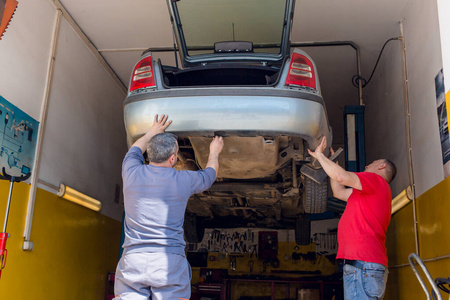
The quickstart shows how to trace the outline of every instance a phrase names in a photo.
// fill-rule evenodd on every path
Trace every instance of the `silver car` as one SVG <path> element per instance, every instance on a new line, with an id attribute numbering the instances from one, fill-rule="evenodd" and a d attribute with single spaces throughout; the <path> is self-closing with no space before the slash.
<path id="1" fill-rule="evenodd" d="M 211 138 L 215 135 L 223 135 L 225 147 L 220 156 L 220 170 L 215 184 L 205 193 L 194 195 L 188 202 L 185 233 L 188 242 L 195 242 L 202 238 L 204 227 L 244 227 L 297 228 L 296 239 L 299 244 L 309 244 L 309 229 L 305 214 L 325 212 L 327 203 L 327 182 L 315 179 L 313 174 L 320 167 L 307 153 L 308 148 L 313 149 L 319 144 L 321 137 L 326 136 L 331 146 L 332 134 L 322 96 L 316 67 L 311 57 L 299 49 L 290 50 L 290 36 L 295 0 L 169 0 L 168 5 L 182 66 L 167 66 L 153 59 L 150 51 L 145 52 L 132 71 L 128 94 L 124 104 L 124 116 L 129 146 L 150 129 L 155 114 L 168 114 L 173 123 L 167 131 L 177 134 L 180 148 L 178 169 L 198 170 L 206 166 Z"/>

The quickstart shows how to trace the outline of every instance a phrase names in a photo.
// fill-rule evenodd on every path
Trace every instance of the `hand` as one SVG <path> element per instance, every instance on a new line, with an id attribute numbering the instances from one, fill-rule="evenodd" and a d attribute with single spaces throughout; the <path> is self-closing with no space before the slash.
<path id="1" fill-rule="evenodd" d="M 154 120 L 154 122 L 152 126 L 148 132 L 137 140 L 132 146 L 136 146 L 140 148 L 143 154 L 146 150 L 149 142 L 154 135 L 164 132 L 167 127 L 173 122 L 171 121 L 167 121 L 168 117 L 167 115 L 162 115 L 161 119 L 158 120 L 158 115 L 155 115 Z"/>
<path id="2" fill-rule="evenodd" d="M 323 154 L 323 153 L 325 150 L 327 145 L 326 136 L 324 136 L 321 141 L 321 142 L 316 148 L 314 152 L 308 149 L 308 153 L 313 157 L 317 159 L 317 155 L 319 154 Z"/>
<path id="3" fill-rule="evenodd" d="M 217 174 L 218 174 L 219 168 L 219 155 L 222 150 L 224 145 L 223 141 L 223 137 L 215 136 L 210 144 L 210 151 L 206 168 L 210 167 L 214 169 L 216 173 Z"/>
<path id="4" fill-rule="evenodd" d="M 167 127 L 172 123 L 172 120 L 168 121 L 167 122 L 168 116 L 163 114 L 159 120 L 158 119 L 158 115 L 156 114 L 154 118 L 154 121 L 152 126 L 150 129 L 149 134 L 152 136 L 156 135 L 156 134 L 164 132 Z"/>
<path id="5" fill-rule="evenodd" d="M 218 136 L 215 136 L 210 144 L 210 153 L 219 154 L 222 150 L 224 145 L 223 138 Z"/>

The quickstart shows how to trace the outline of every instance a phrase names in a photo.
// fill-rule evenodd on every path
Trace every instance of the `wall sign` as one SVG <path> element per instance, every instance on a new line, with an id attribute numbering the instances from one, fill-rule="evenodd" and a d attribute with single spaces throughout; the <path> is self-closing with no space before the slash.
<path id="1" fill-rule="evenodd" d="M 258 229 L 253 229 L 239 228 L 237 229 L 206 229 L 203 240 L 198 244 L 188 244 L 187 249 L 189 251 L 212 252 L 235 254 L 245 254 L 249 253 L 256 256 L 258 251 Z"/>
<path id="2" fill-rule="evenodd" d="M 39 123 L 0 95 L 0 171 L 4 167 L 7 174 L 12 176 L 19 177 L 32 171 L 34 160 Z"/>
<path id="3" fill-rule="evenodd" d="M 438 117 L 440 138 L 441 144 L 443 161 L 444 169 L 444 177 L 450 176 L 450 144 L 448 122 L 445 93 L 444 80 L 443 70 L 442 68 L 435 78 L 436 99 L 437 103 L 437 113 Z"/>

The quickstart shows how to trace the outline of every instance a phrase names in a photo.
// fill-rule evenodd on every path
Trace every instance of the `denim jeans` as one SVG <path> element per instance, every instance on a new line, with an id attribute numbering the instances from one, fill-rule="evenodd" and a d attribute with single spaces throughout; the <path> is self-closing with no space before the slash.
<path id="1" fill-rule="evenodd" d="M 383 299 L 385 291 L 388 274 L 388 271 L 386 267 L 380 264 L 360 261 L 357 261 L 357 265 L 344 264 L 343 274 L 344 292 L 345 300 L 358 299 L 358 300 L 365 299 Z"/>

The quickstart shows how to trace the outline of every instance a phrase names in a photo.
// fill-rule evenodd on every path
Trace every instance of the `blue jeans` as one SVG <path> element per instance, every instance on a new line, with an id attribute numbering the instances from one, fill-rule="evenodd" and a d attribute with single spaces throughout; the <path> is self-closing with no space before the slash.
<path id="1" fill-rule="evenodd" d="M 361 261 L 354 261 L 356 262 L 352 265 L 344 263 L 343 276 L 345 300 L 358 299 L 358 300 L 365 299 L 382 299 L 385 293 L 388 271 L 386 267 L 380 264 Z"/>

